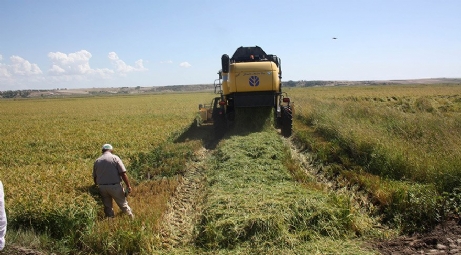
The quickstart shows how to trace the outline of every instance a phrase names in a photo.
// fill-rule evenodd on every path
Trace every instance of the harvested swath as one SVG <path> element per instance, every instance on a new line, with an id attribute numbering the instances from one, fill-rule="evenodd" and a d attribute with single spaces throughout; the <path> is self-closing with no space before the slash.
<path id="1" fill-rule="evenodd" d="M 251 108 L 250 107 L 246 108 L 235 108 L 235 121 L 233 129 L 230 133 L 242 134 L 247 133 L 264 131 L 270 129 L 273 125 L 273 107 L 255 107 Z"/>
<path id="2" fill-rule="evenodd" d="M 215 153 L 212 169 L 208 173 L 208 195 L 197 239 L 198 246 L 210 249 L 233 249 L 243 245 L 251 247 L 269 247 L 290 248 L 318 236 L 339 237 L 347 235 L 354 218 L 350 210 L 349 200 L 340 197 L 332 196 L 320 191 L 306 189 L 294 182 L 282 162 L 286 154 L 280 137 L 274 132 L 260 132 L 250 134 L 246 136 L 233 136 L 220 144 Z"/>

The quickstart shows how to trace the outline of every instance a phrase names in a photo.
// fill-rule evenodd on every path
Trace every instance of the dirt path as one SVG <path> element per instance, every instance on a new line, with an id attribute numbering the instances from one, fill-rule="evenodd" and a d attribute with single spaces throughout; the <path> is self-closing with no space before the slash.
<path id="1" fill-rule="evenodd" d="M 11 255 L 45 255 L 45 253 L 29 248 L 17 246 L 15 245 L 8 245 L 8 244 L 4 247 L 6 248 L 2 251 L 0 251 L 0 254 Z"/>
<path id="2" fill-rule="evenodd" d="M 434 230 L 429 233 L 421 234 L 416 234 L 412 236 L 402 236 L 392 240 L 373 243 L 371 244 L 372 248 L 379 251 L 382 254 L 402 255 L 419 254 L 428 254 L 432 255 L 439 254 L 461 254 L 461 227 L 456 220 L 450 220 L 444 224 L 437 226 Z"/>

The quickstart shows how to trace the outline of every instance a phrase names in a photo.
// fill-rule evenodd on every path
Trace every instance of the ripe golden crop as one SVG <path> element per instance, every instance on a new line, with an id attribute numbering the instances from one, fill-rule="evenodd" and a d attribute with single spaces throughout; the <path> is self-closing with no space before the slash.
<path id="1" fill-rule="evenodd" d="M 89 193 L 93 181 L 91 175 L 93 162 L 101 153 L 101 146 L 106 143 L 111 143 L 114 147 L 115 153 L 120 156 L 129 170 L 129 156 L 141 152 L 146 152 L 188 127 L 194 120 L 198 104 L 208 101 L 213 96 L 209 93 L 190 93 L 188 94 L 176 94 L 71 98 L 10 100 L 0 100 L 0 179 L 4 183 L 7 214 L 11 227 L 32 226 L 36 230 L 43 230 L 55 235 L 69 234 L 83 225 L 89 227 L 99 209 L 98 200 Z M 67 227 L 69 232 L 64 232 Z"/>

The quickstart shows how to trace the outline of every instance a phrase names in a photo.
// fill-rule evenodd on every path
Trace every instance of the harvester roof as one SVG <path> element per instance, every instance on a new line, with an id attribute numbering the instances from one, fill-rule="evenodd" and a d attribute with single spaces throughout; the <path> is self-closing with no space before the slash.
<path id="1" fill-rule="evenodd" d="M 258 46 L 246 47 L 241 46 L 236 50 L 231 59 L 231 62 L 248 62 L 252 61 L 266 59 L 267 55 L 262 48 Z M 251 55 L 252 56 L 254 57 L 252 59 Z"/>

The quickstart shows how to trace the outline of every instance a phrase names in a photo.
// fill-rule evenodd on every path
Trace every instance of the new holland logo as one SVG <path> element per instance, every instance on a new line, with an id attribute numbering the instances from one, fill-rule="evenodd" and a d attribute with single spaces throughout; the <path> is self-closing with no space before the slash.
<path id="1" fill-rule="evenodd" d="M 249 81 L 249 85 L 252 86 L 259 86 L 260 81 L 258 76 L 250 76 Z"/>

